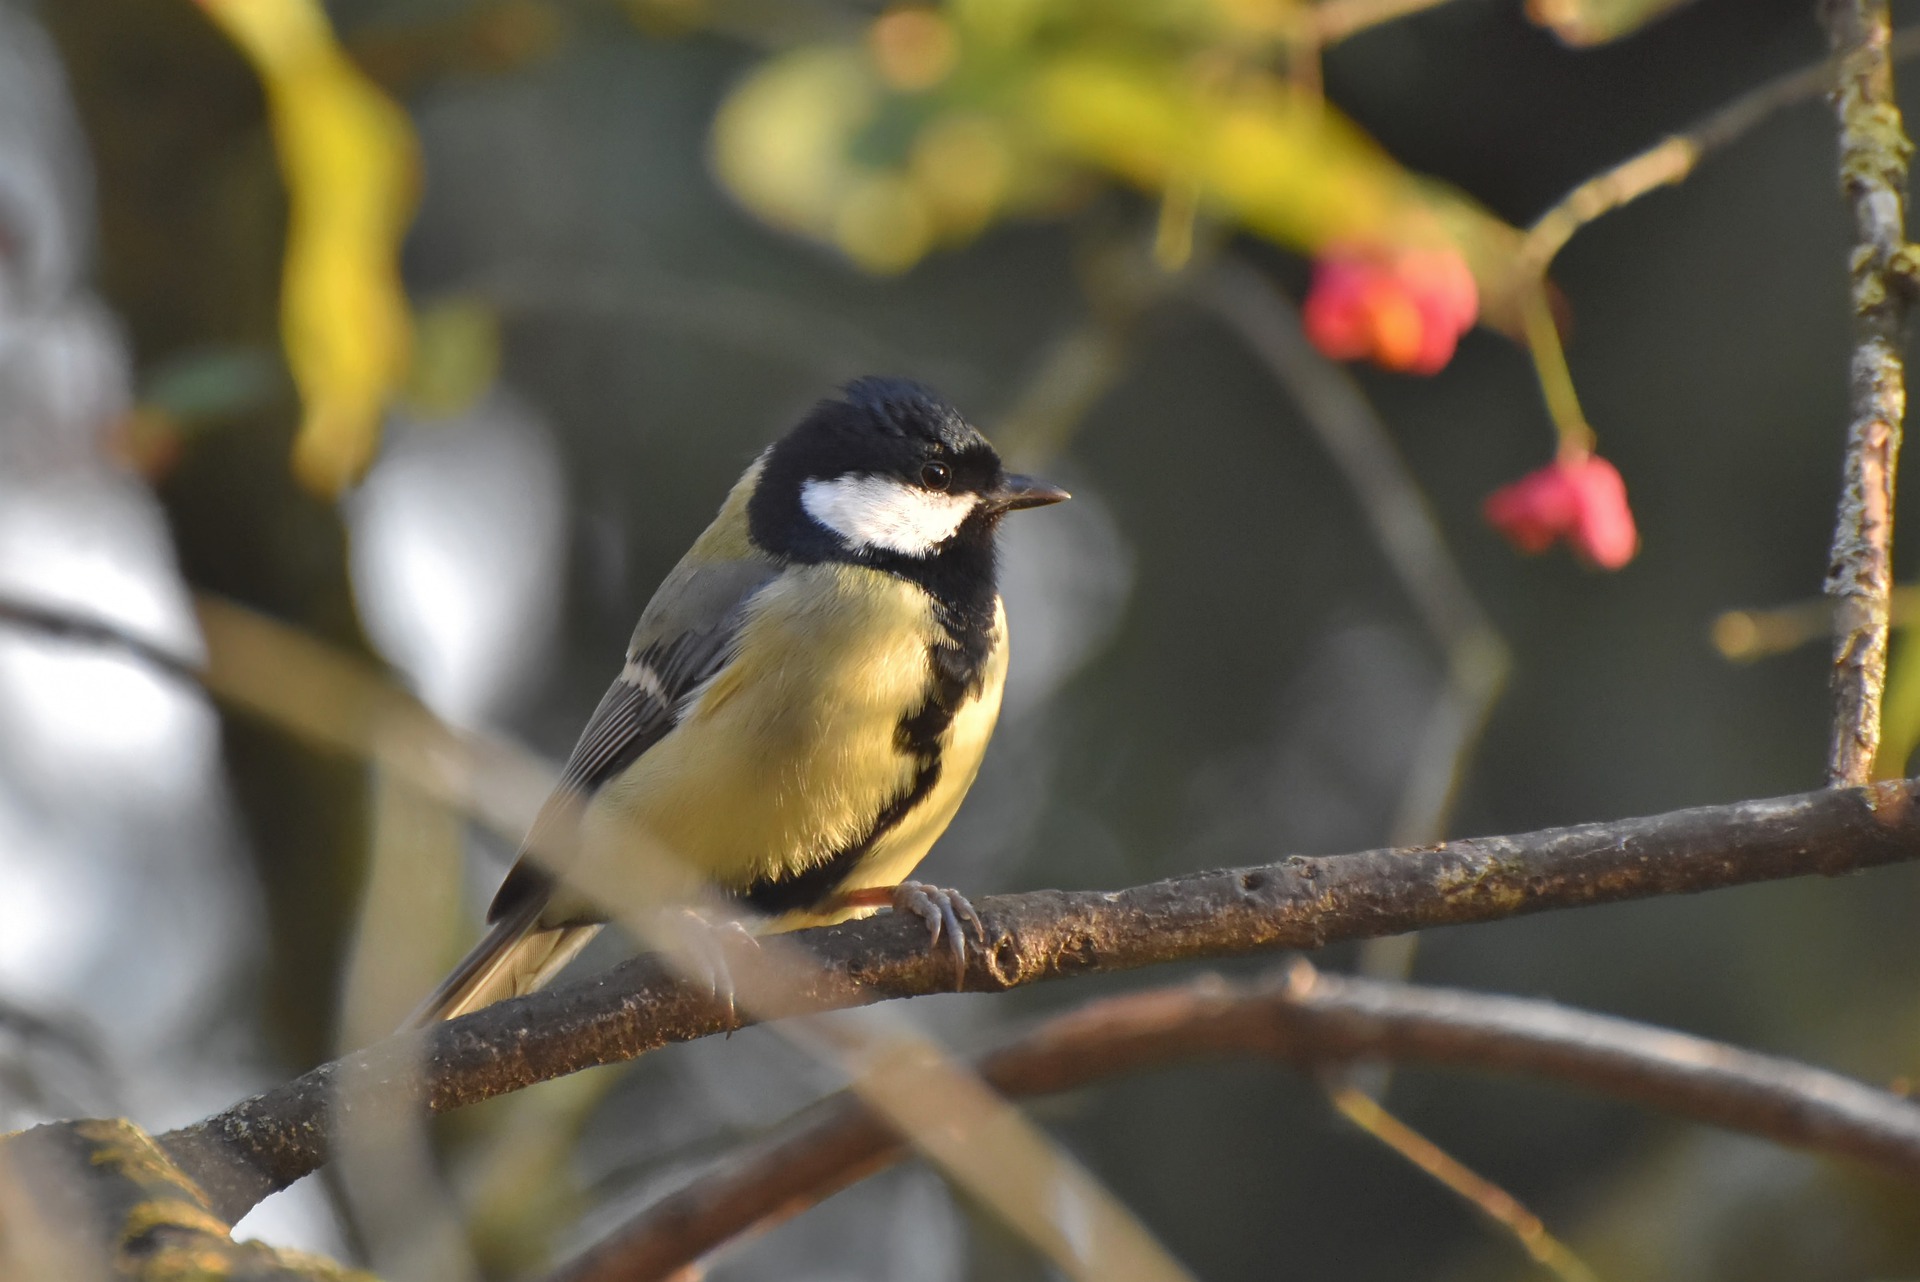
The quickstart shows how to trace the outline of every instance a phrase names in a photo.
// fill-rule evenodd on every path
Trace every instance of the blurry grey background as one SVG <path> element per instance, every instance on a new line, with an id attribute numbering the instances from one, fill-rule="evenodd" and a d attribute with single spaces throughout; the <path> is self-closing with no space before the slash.
<path id="1" fill-rule="evenodd" d="M 6 3 L 0 32 L 0 591 L 92 611 L 191 656 L 187 586 L 223 594 L 388 662 L 443 717 L 507 731 L 559 758 L 605 686 L 639 608 L 752 454 L 840 380 L 871 371 L 926 378 L 993 435 L 1049 346 L 1089 314 L 1076 257 L 1088 224 L 1140 217 L 1144 203 L 1111 196 L 1070 223 L 1012 223 L 895 279 L 872 279 L 741 214 L 707 172 L 706 130 L 721 94 L 762 52 L 750 31 L 669 33 L 614 4 L 356 0 L 329 6 L 342 34 L 409 109 L 424 148 L 425 198 L 405 256 L 415 302 L 465 300 L 498 324 L 498 378 L 454 418 L 395 418 L 369 479 L 338 509 L 304 495 L 286 471 L 293 401 L 274 363 L 282 201 L 256 81 L 187 2 Z M 1545 460 L 1550 441 L 1525 353 L 1483 330 L 1432 380 L 1360 373 L 1516 662 L 1460 796 L 1454 833 L 1514 831 L 1814 788 L 1825 758 L 1825 659 L 1820 647 L 1735 667 L 1707 643 L 1716 612 L 1817 594 L 1837 488 L 1847 352 L 1846 239 L 1829 113 L 1812 102 L 1782 113 L 1689 179 L 1583 231 L 1555 267 L 1572 313 L 1570 359 L 1588 412 L 1629 483 L 1645 549 L 1617 576 L 1514 553 L 1478 521 L 1483 494 Z M 1369 538 L 1346 485 L 1262 367 L 1214 317 L 1176 302 L 1144 318 L 1120 378 L 1047 468 L 1077 499 L 1011 533 L 1006 562 L 1016 664 L 1007 715 L 972 800 L 924 873 L 972 892 L 1124 885 L 1204 866 L 1381 843 L 1444 666 Z M 119 657 L 0 631 L 0 1126 L 84 1110 L 173 1126 L 330 1054 L 373 818 L 371 775 Z M 1913 1072 L 1920 1045 L 1920 870 L 1896 870 L 1432 933 L 1416 958 L 1418 980 L 1550 997 L 1810 1059 L 1877 1082 Z M 1034 1110 L 1202 1278 L 1528 1277 L 1517 1252 L 1426 1179 L 1334 1118 L 1311 1083 L 1255 1064 L 1120 1081 Z M 1403 1070 L 1388 1101 L 1410 1121 L 1536 1208 L 1610 1279 L 1811 1279 L 1920 1273 L 1920 1216 L 1873 1177 L 1543 1087 Z M 1703 0 L 1621 44 L 1575 53 L 1492 0 L 1463 0 L 1362 35 L 1328 54 L 1328 93 L 1398 155 L 1524 224 L 1572 185 L 1752 85 L 1823 54 L 1809 5 L 1781 0 Z M 752 1033 L 666 1052 L 446 1123 L 441 1137 L 461 1195 L 484 1209 L 481 1258 L 500 1273 L 524 1272 L 833 1082 L 770 1036 Z M 722 1260 L 716 1278 L 1037 1278 L 1039 1265 L 912 1168 L 859 1188 Z M 1176 978 L 1163 972 L 1009 995 L 917 1001 L 907 1013 L 964 1046 L 1101 991 Z M 209 388 L 182 445 L 151 486 L 103 459 L 97 441 L 128 403 Z M 246 1226 L 275 1239 L 353 1250 L 317 1180 Z M 425 928 L 463 942 L 510 851 L 473 837 L 464 891 Z M 504 51 L 470 35 L 476 13 L 526 17 Z M 1246 246 L 1297 297 L 1304 265 Z M 786 9 L 789 21 L 855 22 L 867 7 Z"/>

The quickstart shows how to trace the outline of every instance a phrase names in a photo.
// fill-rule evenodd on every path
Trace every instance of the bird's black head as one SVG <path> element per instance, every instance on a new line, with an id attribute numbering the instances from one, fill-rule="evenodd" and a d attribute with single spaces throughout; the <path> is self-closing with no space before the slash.
<path id="1" fill-rule="evenodd" d="M 993 446 L 945 400 L 919 383 L 871 376 L 848 384 L 841 399 L 824 401 L 767 452 L 747 513 L 753 542 L 770 553 L 802 562 L 847 561 L 901 573 L 938 591 L 935 583 L 962 573 L 983 573 L 990 588 L 994 531 L 1005 512 L 1061 501 L 1067 492 L 1031 479 L 1007 474 Z"/>

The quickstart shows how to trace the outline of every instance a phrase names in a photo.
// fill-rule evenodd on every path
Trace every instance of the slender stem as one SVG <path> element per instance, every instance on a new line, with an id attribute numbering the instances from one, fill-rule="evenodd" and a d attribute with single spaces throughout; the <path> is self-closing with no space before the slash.
<path id="1" fill-rule="evenodd" d="M 1572 236 L 1592 221 L 1661 187 L 1684 181 L 1703 159 L 1733 143 L 1780 109 L 1817 98 L 1834 86 L 1835 62 L 1826 60 L 1766 82 L 1650 148 L 1579 184 L 1528 228 L 1520 252 L 1521 259 L 1538 275 L 1543 273 Z M 1892 35 L 1888 54 L 1895 62 L 1920 53 L 1920 27 L 1910 27 Z"/>
<path id="2" fill-rule="evenodd" d="M 1119 891 L 1040 891 L 979 901 L 991 945 L 971 953 L 962 987 L 970 991 L 1000 991 L 1040 981 L 1182 961 L 1264 953 L 1563 908 L 1699 891 L 1794 876 L 1830 875 L 1920 859 L 1920 781 L 1902 781 L 1525 834 L 1327 857 L 1294 856 L 1266 866 L 1202 873 Z M 651 957 L 642 956 L 587 981 L 508 1001 L 426 1031 L 421 1079 L 382 1080 L 374 1049 L 336 1061 L 161 1140 L 221 1214 L 234 1217 L 328 1161 L 329 1109 L 341 1090 L 371 1077 L 437 1111 L 450 1110 L 596 1065 L 627 1060 L 665 1044 L 732 1030 L 749 1022 Z M 782 949 L 737 950 L 729 960 L 742 990 L 791 993 L 756 1010 L 770 1018 L 955 989 L 951 961 L 929 951 L 917 920 L 887 915 L 791 935 L 817 962 L 797 976 L 772 960 Z"/>
<path id="3" fill-rule="evenodd" d="M 1662 186 L 1677 183 L 1690 174 L 1703 153 L 1698 143 L 1687 135 L 1676 135 L 1592 178 L 1585 180 L 1528 228 L 1519 255 L 1534 272 L 1542 274 L 1575 232 L 1605 213 L 1618 208 Z"/>
<path id="4" fill-rule="evenodd" d="M 1561 454 L 1576 456 L 1592 451 L 1594 438 L 1578 399 L 1547 293 L 1547 287 L 1543 282 L 1527 288 L 1522 292 L 1521 305 L 1525 334 L 1548 411 L 1559 437 Z"/>
<path id="5" fill-rule="evenodd" d="M 1454 557 L 1430 502 L 1386 427 L 1349 371 L 1320 355 L 1305 337 L 1296 308 L 1265 276 L 1243 260 L 1228 255 L 1202 282 L 1197 296 L 1230 325 L 1285 390 L 1348 484 L 1380 550 L 1445 659 L 1446 682 L 1418 733 L 1411 766 L 1386 838 L 1398 846 L 1437 840 L 1444 835 L 1460 781 L 1509 673 L 1510 654 Z M 1361 967 L 1377 977 L 1403 977 L 1411 971 L 1416 936 L 1366 941 Z"/>
<path id="6" fill-rule="evenodd" d="M 1594 1273 L 1573 1251 L 1550 1232 L 1541 1219 L 1500 1186 L 1483 1177 L 1384 1108 L 1372 1096 L 1354 1086 L 1334 1084 L 1328 1091 L 1334 1106 L 1355 1125 L 1397 1153 L 1480 1212 L 1518 1241 L 1531 1257 L 1566 1282 L 1598 1282 Z"/>
<path id="7" fill-rule="evenodd" d="M 1058 1093 L 1142 1070 L 1233 1057 L 1265 1058 L 1315 1071 L 1370 1055 L 1543 1078 L 1806 1149 L 1863 1160 L 1907 1180 L 1920 1181 L 1920 1106 L 1836 1074 L 1715 1042 L 1544 1002 L 1328 975 L 1299 960 L 1281 977 L 1232 986 L 1216 977 L 1092 1002 L 1047 1022 L 982 1060 L 978 1071 L 997 1090 L 1017 1098 Z M 842 1092 L 816 1103 L 643 1210 L 552 1277 L 547 1282 L 639 1282 L 664 1277 L 744 1233 L 785 1219 L 907 1156 L 904 1143 L 854 1098 Z M 1578 1276 L 1578 1266 L 1541 1244 L 1565 1276 Z"/>
<path id="8" fill-rule="evenodd" d="M 1850 386 L 1850 420 L 1838 513 L 1826 589 L 1837 611 L 1833 664 L 1834 718 L 1827 777 L 1834 786 L 1856 785 L 1870 779 L 1878 747 L 1889 629 L 1894 488 L 1906 398 L 1902 349 L 1913 270 L 1904 231 L 1910 145 L 1894 95 L 1889 47 L 1890 23 L 1887 0 L 1827 0 L 1819 6 L 1839 67 L 1834 103 L 1840 126 L 1840 176 L 1853 217 L 1856 243 L 1850 257 L 1855 324 Z"/>
<path id="9" fill-rule="evenodd" d="M 75 615 L 69 608 L 44 606 L 20 599 L 0 599 L 0 624 L 63 641 L 118 650 L 161 673 L 180 681 L 197 685 L 203 680 L 197 656 L 188 656 L 144 638 L 121 625 Z"/>
<path id="10" fill-rule="evenodd" d="M 1445 649 L 1473 638 L 1499 639 L 1450 550 L 1433 507 L 1370 404 L 1346 370 L 1320 356 L 1306 340 L 1294 305 L 1254 266 L 1230 255 L 1196 283 L 1195 299 L 1226 322 L 1297 405 L 1304 420 L 1347 482 L 1373 537 L 1429 634 Z"/>
<path id="11" fill-rule="evenodd" d="M 1835 603 L 1823 597 L 1782 606 L 1725 611 L 1716 617 L 1712 625 L 1713 644 L 1726 659 L 1740 662 L 1751 661 L 1790 651 L 1833 632 Z M 1890 603 L 1892 624 L 1897 628 L 1910 628 L 1920 621 L 1920 585 L 1908 585 L 1894 588 Z"/>

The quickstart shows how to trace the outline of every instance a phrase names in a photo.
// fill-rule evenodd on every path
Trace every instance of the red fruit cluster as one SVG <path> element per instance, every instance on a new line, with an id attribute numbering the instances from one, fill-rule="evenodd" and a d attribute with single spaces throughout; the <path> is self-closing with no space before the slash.
<path id="1" fill-rule="evenodd" d="M 1349 248 L 1330 248 L 1316 264 L 1312 285 L 1301 311 L 1308 339 L 1326 356 L 1341 360 L 1368 358 L 1386 369 L 1423 374 L 1434 374 L 1450 361 L 1460 336 L 1474 324 L 1478 304 L 1477 285 L 1463 258 L 1452 247 L 1374 251 Z"/>
<path id="2" fill-rule="evenodd" d="M 1494 492 L 1484 501 L 1483 512 L 1486 520 L 1523 552 L 1539 553 L 1564 539 L 1582 558 L 1601 569 L 1616 570 L 1630 561 L 1638 550 L 1638 534 L 1621 475 L 1613 464 L 1591 453 L 1562 458 Z"/>

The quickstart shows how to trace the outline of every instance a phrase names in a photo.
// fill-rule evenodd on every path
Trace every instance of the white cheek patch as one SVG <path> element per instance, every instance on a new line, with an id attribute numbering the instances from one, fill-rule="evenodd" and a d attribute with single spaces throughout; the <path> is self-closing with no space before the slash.
<path id="1" fill-rule="evenodd" d="M 867 475 L 849 475 L 827 480 L 809 480 L 802 486 L 801 503 L 808 515 L 857 549 L 882 549 L 916 557 L 925 556 L 952 537 L 975 508 L 977 496 L 939 493 L 914 487 L 890 477 Z"/>

